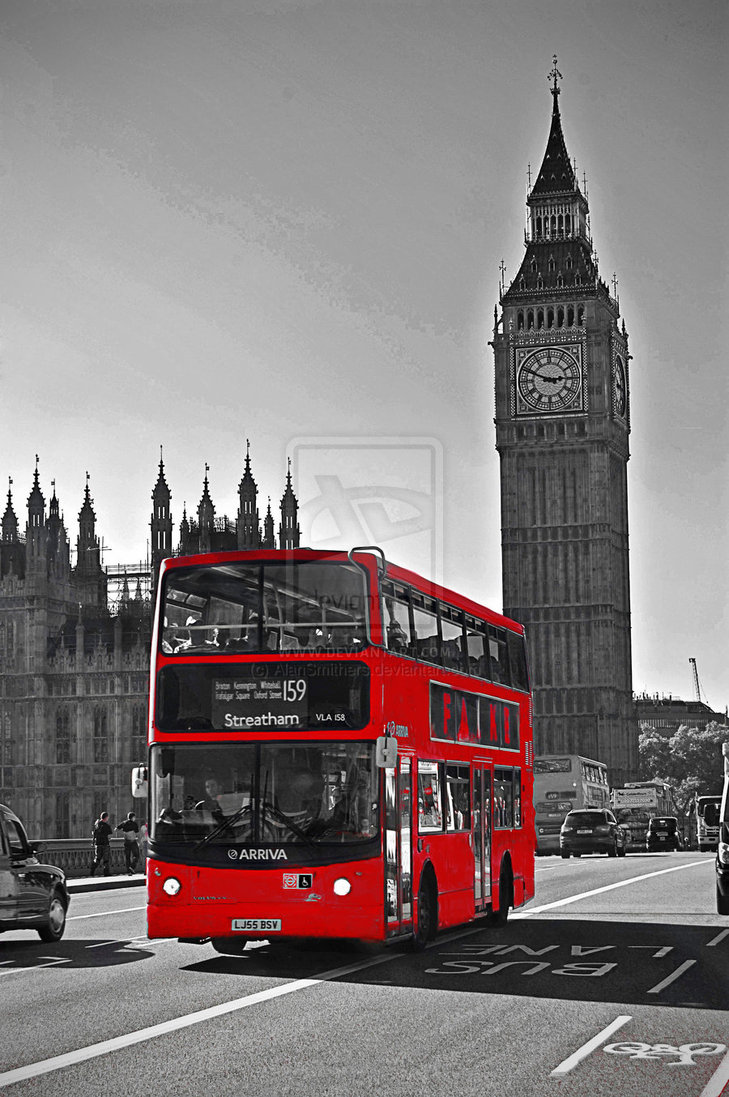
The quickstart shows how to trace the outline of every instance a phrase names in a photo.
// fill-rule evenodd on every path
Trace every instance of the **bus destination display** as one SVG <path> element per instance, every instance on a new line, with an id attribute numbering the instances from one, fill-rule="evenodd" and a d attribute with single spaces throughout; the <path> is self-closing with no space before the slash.
<path id="1" fill-rule="evenodd" d="M 213 680 L 213 723 L 219 728 L 244 730 L 254 728 L 297 728 L 306 726 L 308 713 L 307 694 L 307 681 L 304 677 L 288 678 L 269 677 L 246 679 L 239 676 L 233 678 L 217 679 Z M 333 722 L 345 722 L 345 714 L 340 711 L 333 711 Z"/>
<path id="2" fill-rule="evenodd" d="M 369 721 L 369 667 L 360 661 L 330 660 L 317 662 L 303 661 L 261 662 L 225 666 L 220 664 L 188 664 L 163 667 L 159 673 L 156 700 L 156 723 L 159 730 L 220 731 L 261 733 L 266 731 L 347 730 L 363 728 Z"/>

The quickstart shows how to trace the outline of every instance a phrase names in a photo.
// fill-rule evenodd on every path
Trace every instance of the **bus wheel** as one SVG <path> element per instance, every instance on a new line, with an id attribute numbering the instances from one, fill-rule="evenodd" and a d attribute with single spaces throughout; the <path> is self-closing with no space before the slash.
<path id="1" fill-rule="evenodd" d="M 212 938 L 211 943 L 215 951 L 223 955 L 237 956 L 242 955 L 247 945 L 247 941 L 243 939 L 221 938 Z"/>
<path id="2" fill-rule="evenodd" d="M 507 922 L 510 906 L 513 905 L 513 885 L 512 876 L 510 868 L 507 864 L 503 864 L 500 872 L 499 889 L 499 905 L 497 909 L 492 908 L 488 918 L 493 923 L 502 925 Z"/>
<path id="3" fill-rule="evenodd" d="M 564 859 L 569 859 L 570 855 L 569 851 L 567 851 L 563 850 L 562 852 L 561 850 L 561 857 Z"/>
<path id="4" fill-rule="evenodd" d="M 412 944 L 413 951 L 419 952 L 424 950 L 429 942 L 434 938 L 437 928 L 437 893 L 435 884 L 430 874 L 424 874 L 420 882 L 417 901 L 417 925 L 413 935 Z"/>
<path id="5" fill-rule="evenodd" d="M 729 915 L 729 896 L 721 894 L 717 883 L 716 890 L 716 897 L 717 913 L 724 915 Z"/>

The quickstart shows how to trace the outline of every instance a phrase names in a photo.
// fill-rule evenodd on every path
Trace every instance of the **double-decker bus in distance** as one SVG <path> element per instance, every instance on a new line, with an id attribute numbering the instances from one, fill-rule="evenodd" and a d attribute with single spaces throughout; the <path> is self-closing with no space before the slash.
<path id="1" fill-rule="evenodd" d="M 629 782 L 622 788 L 615 788 L 612 793 L 612 805 L 617 821 L 629 830 L 628 850 L 645 851 L 649 823 L 651 818 L 658 816 L 671 816 L 682 817 L 675 803 L 672 786 L 660 781 L 647 781 L 645 782 Z"/>
<path id="2" fill-rule="evenodd" d="M 534 799 L 536 842 L 536 850 L 538 854 L 560 853 L 559 834 L 565 817 L 569 811 L 582 808 L 603 808 L 609 806 L 609 792 L 607 767 L 604 763 L 576 755 L 537 755 L 534 760 Z"/>
<path id="3" fill-rule="evenodd" d="M 324 937 L 385 941 L 408 938 L 422 948 L 438 929 L 488 915 L 500 922 L 534 895 L 531 702 L 522 625 L 386 561 L 380 549 L 360 548 L 345 552 L 310 550 L 253 550 L 168 559 L 161 565 L 153 640 L 149 766 L 148 936 L 210 941 L 219 952 L 236 954 L 252 939 Z"/>
<path id="4" fill-rule="evenodd" d="M 723 742 L 722 747 L 724 778 L 719 817 L 719 831 L 716 858 L 716 895 L 717 913 L 724 915 L 729 915 L 729 742 Z"/>
<path id="5" fill-rule="evenodd" d="M 700 851 L 707 851 L 716 850 L 719 837 L 719 816 L 722 799 L 721 793 L 716 795 L 697 795 L 691 805 L 689 822 L 692 841 Z"/>

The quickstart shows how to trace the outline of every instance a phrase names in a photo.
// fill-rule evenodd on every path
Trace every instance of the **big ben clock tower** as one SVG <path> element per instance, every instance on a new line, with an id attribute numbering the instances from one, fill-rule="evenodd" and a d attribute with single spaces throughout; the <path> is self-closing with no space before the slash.
<path id="1" fill-rule="evenodd" d="M 504 612 L 526 626 L 534 700 L 535 753 L 578 753 L 607 763 L 614 787 L 637 776 L 637 734 L 632 697 L 627 493 L 630 418 L 628 338 L 617 301 L 600 277 L 590 235 L 588 205 L 566 151 L 559 108 L 557 58 L 549 77 L 553 102 L 551 126 L 543 162 L 527 198 L 528 216 L 525 256 L 509 289 L 503 284 L 492 344 L 495 358 L 496 444 L 500 457 L 503 589 Z"/>

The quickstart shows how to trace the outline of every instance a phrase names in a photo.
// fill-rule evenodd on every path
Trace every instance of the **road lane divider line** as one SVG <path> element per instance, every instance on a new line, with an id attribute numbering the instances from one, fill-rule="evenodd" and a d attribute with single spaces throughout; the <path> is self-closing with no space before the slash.
<path id="1" fill-rule="evenodd" d="M 546 911 L 563 907 L 590 897 L 617 889 L 661 875 L 684 870 L 693 867 L 710 864 L 708 860 L 703 860 L 643 874 L 613 883 L 530 909 L 532 910 L 517 911 L 511 916 L 515 919 L 528 918 Z"/>
<path id="2" fill-rule="evenodd" d="M 103 917 L 119 914 L 146 910 L 146 905 L 129 908 L 122 908 L 118 910 L 114 910 L 80 915 L 68 916 L 67 921 L 79 920 Z"/>
<path id="3" fill-rule="evenodd" d="M 600 1032 L 552 1070 L 550 1076 L 559 1077 L 566 1075 L 584 1059 L 590 1055 L 593 1051 L 607 1041 L 612 1034 L 632 1019 L 632 1015 L 620 1015 Z"/>
<path id="4" fill-rule="evenodd" d="M 678 979 L 682 974 L 696 963 L 696 960 L 690 959 L 681 964 L 673 973 L 647 991 L 648 994 L 658 994 L 669 985 Z"/>
<path id="5" fill-rule="evenodd" d="M 706 947 L 715 947 L 725 938 L 729 935 L 729 929 L 723 929 L 717 936 L 707 943 Z"/>
<path id="6" fill-rule="evenodd" d="M 139 1030 L 44 1060 L 5 1072 L 0 1074 L 0 1086 L 6 1086 L 84 1062 L 191 1026 L 318 985 L 355 972 L 387 962 L 397 957 L 397 953 L 390 952 L 384 955 L 330 970 L 310 979 L 301 979 L 261 991 Z"/>
<path id="7" fill-rule="evenodd" d="M 721 1097 L 729 1091 L 729 1051 L 727 1051 L 719 1066 L 710 1079 L 706 1086 L 698 1097 Z"/>

